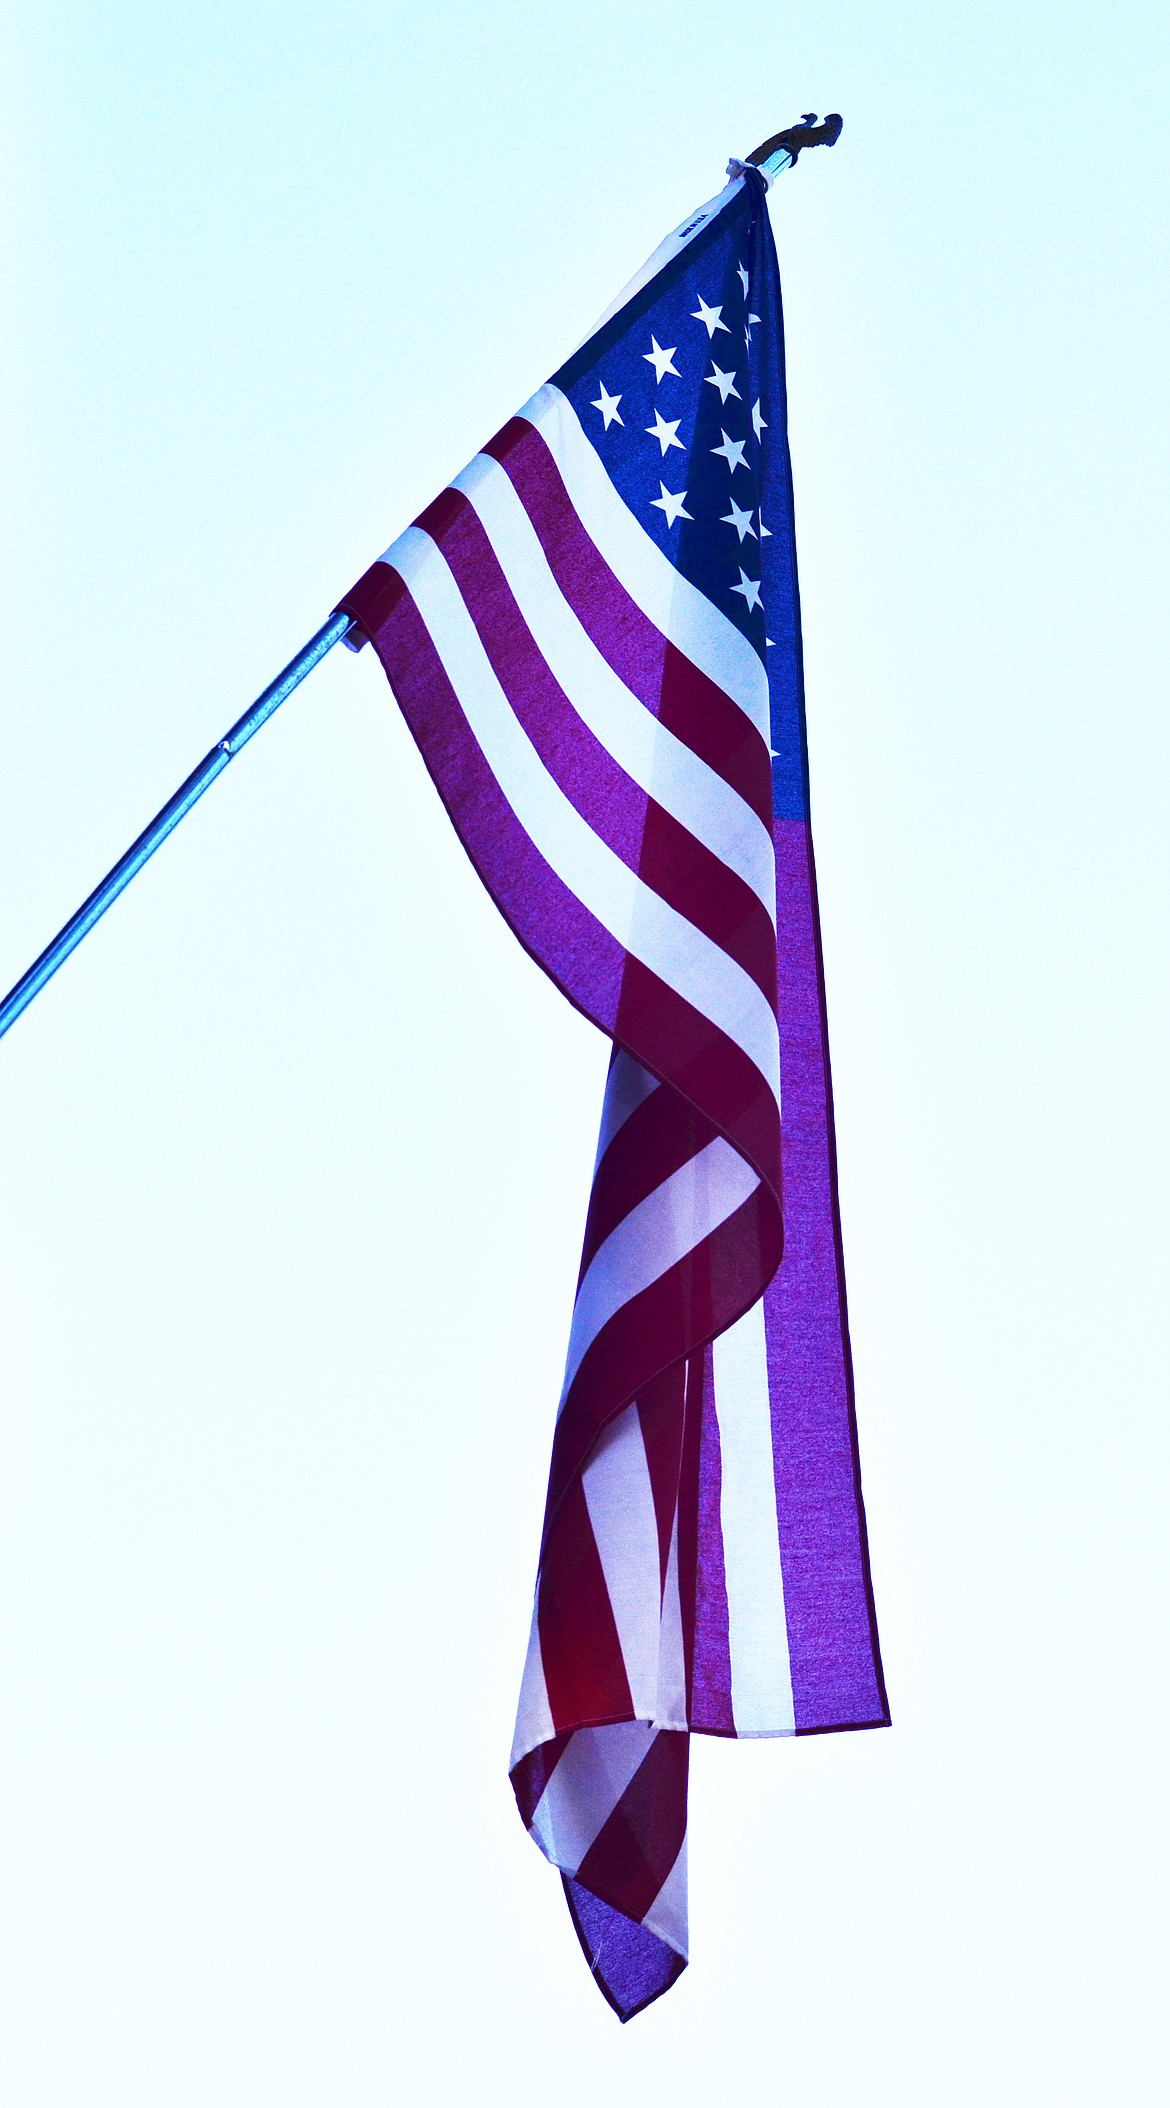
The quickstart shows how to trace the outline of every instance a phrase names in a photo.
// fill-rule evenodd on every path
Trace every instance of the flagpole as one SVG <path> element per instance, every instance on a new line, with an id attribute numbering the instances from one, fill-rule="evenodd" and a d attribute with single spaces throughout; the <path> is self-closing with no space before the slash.
<path id="1" fill-rule="evenodd" d="M 345 638 L 356 651 L 367 641 L 348 616 L 335 612 L 200 763 L 0 1003 L 0 1033 L 2 1037 L 223 770 L 337 642 Z M 768 183 L 779 172 L 795 165 L 800 152 L 809 147 L 835 144 L 843 127 L 841 116 L 833 112 L 819 124 L 815 113 L 806 113 L 800 123 L 772 136 L 743 161 L 729 162 L 729 175 L 741 174 L 748 165 L 758 169 Z"/>
<path id="2" fill-rule="evenodd" d="M 238 753 L 351 628 L 351 618 L 335 612 L 197 766 L 0 1003 L 0 1038 L 4 1035 L 115 900 Z"/>

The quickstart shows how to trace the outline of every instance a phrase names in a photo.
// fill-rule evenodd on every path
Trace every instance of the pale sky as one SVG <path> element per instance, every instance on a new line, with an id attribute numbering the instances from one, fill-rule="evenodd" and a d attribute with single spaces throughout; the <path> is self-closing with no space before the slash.
<path id="1" fill-rule="evenodd" d="M 353 579 L 564 357 L 663 234 L 719 186 L 725 162 L 808 109 L 843 111 L 843 140 L 778 180 L 771 199 L 785 289 L 812 768 L 862 1457 L 893 1730 L 696 1750 L 690 1827 L 692 1967 L 672 1994 L 623 2030 L 590 1984 L 554 1876 L 522 1831 L 505 1773 L 607 1048 L 514 944 L 463 858 L 371 656 L 336 653 L 238 762 L 0 1047 L 4 1376 L 0 1423 L 0 2089 L 7 2108 L 372 2108 L 385 2102 L 784 2103 L 912 2108 L 1160 2103 L 1164 2097 L 1166 1661 L 1166 682 L 1167 18 L 1162 5 L 606 5 L 169 7 L 17 0 L 4 23 L 4 765 L 0 789 L 0 981 L 6 986 Z"/>

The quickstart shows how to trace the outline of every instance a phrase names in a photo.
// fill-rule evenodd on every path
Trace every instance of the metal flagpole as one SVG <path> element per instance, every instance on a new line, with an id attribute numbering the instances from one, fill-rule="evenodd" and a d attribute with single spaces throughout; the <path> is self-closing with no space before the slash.
<path id="1" fill-rule="evenodd" d="M 200 763 L 0 1003 L 0 1038 L 5 1033 L 222 771 L 336 643 L 352 631 L 351 643 L 356 650 L 365 642 L 346 614 L 334 614 Z M 794 166 L 800 152 L 810 146 L 835 144 L 843 126 L 841 116 L 831 113 L 819 125 L 815 113 L 806 113 L 801 123 L 771 137 L 742 162 L 732 160 L 728 173 L 739 174 L 749 165 L 758 168 L 768 181 L 782 170 Z"/>
<path id="2" fill-rule="evenodd" d="M 1 1038 L 66 959 L 223 770 L 288 697 L 352 627 L 350 616 L 337 613 L 320 629 L 199 764 L 0 1003 L 0 1034 Z"/>

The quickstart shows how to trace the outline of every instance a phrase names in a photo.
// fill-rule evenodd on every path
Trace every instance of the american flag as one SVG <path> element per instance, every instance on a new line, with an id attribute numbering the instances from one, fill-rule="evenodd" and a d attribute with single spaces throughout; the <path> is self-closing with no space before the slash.
<path id="1" fill-rule="evenodd" d="M 802 669 L 778 270 L 761 175 L 745 169 L 666 241 L 585 343 L 368 571 L 341 606 L 372 642 L 465 849 L 522 944 L 613 1045 L 558 1418 L 510 1776 L 529 1833 L 562 1874 L 573 1920 L 597 1983 L 624 2020 L 662 1993 L 686 1966 L 689 1735 L 779 1736 L 883 1725 L 888 1719 L 866 1550 L 846 1318 L 818 916 L 808 808 Z"/>

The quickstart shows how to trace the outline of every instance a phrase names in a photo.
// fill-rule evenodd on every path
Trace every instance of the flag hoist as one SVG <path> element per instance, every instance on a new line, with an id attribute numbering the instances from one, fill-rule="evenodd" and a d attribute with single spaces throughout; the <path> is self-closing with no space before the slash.
<path id="1" fill-rule="evenodd" d="M 862 1509 L 844 1284 L 808 778 L 779 276 L 765 199 L 770 177 L 842 127 L 810 116 L 730 168 L 727 186 L 669 236 L 580 348 L 365 573 L 310 643 L 198 768 L 0 1007 L 4 1031 L 232 757 L 337 640 L 372 645 L 468 855 L 521 943 L 613 1044 L 559 1408 L 510 1774 L 524 1825 L 562 1877 L 573 1921 L 599 1987 L 624 2020 L 669 1988 L 687 1960 L 687 1789 L 690 1735 L 783 1736 L 888 1723 Z"/>

